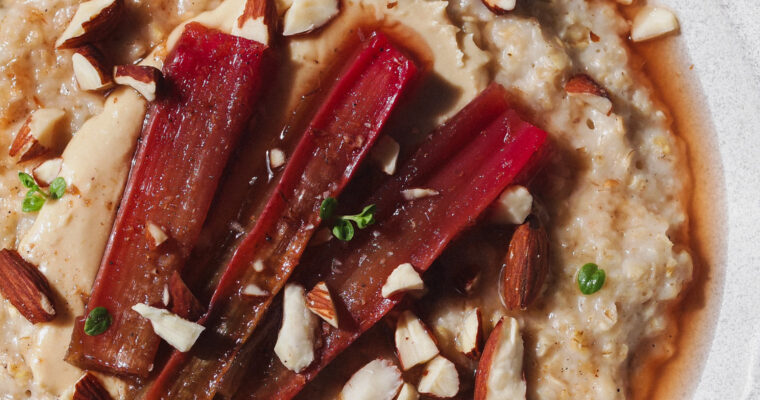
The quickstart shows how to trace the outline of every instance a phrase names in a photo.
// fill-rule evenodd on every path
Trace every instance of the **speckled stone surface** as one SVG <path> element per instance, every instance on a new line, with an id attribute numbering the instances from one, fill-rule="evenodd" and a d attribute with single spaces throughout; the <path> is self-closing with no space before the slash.
<path id="1" fill-rule="evenodd" d="M 714 240 L 725 238 L 725 256 L 721 265 L 713 265 L 712 279 L 718 283 L 710 289 L 722 294 L 719 307 L 715 307 L 717 322 L 713 336 L 706 342 L 704 358 L 705 362 L 695 390 L 684 390 L 683 398 L 706 399 L 760 399 L 760 23 L 760 3 L 756 0 L 659 0 L 677 12 L 681 25 L 681 39 L 697 72 L 698 80 L 704 94 L 705 108 L 710 112 L 717 136 L 707 141 L 709 146 L 714 146 L 722 163 L 722 168 L 713 167 L 712 173 L 721 175 L 725 186 L 725 203 L 723 213 L 728 219 L 725 231 L 717 229 Z M 711 168 L 708 162 L 694 164 L 698 168 Z"/>

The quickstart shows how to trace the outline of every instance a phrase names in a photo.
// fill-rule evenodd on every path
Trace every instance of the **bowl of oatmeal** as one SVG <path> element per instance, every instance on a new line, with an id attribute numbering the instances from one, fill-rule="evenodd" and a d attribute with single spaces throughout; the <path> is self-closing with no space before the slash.
<path id="1" fill-rule="evenodd" d="M 37 0 L 0 6 L 0 166 L 0 234 L 3 307 L 0 311 L 0 391 L 8 398 L 69 398 L 94 393 L 115 398 L 324 398 L 366 399 L 425 398 L 703 398 L 752 396 L 755 358 L 752 307 L 752 245 L 757 190 L 749 188 L 758 171 L 750 161 L 758 148 L 744 110 L 758 106 L 756 53 L 741 55 L 751 31 L 751 5 L 727 4 L 738 22 L 721 13 L 723 23 L 707 34 L 700 25 L 709 12 L 678 1 L 649 4 L 628 1 L 232 0 L 215 1 Z M 726 74 L 718 53 L 737 60 L 736 73 Z"/>

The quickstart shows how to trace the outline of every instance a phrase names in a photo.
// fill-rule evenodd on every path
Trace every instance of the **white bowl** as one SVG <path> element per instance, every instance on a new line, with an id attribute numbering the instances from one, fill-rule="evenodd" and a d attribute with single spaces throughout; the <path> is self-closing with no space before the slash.
<path id="1" fill-rule="evenodd" d="M 697 196 L 715 207 L 695 216 L 702 233 L 705 258 L 709 263 L 709 275 L 704 288 L 703 318 L 696 320 L 701 326 L 680 326 L 683 331 L 699 331 L 704 333 L 682 349 L 695 361 L 680 369 L 686 376 L 687 382 L 682 381 L 677 398 L 712 399 L 760 399 L 760 267 L 760 116 L 760 24 L 760 4 L 755 0 L 659 0 L 677 12 L 681 25 L 680 45 L 694 66 L 694 73 L 686 72 L 703 96 L 690 99 L 695 109 L 710 112 L 706 119 L 714 133 L 692 145 L 692 168 L 702 181 L 697 183 Z"/>

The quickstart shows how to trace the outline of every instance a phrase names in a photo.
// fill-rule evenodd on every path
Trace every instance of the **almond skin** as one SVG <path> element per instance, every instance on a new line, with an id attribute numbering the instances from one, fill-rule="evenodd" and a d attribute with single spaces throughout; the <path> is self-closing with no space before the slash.
<path id="1" fill-rule="evenodd" d="M 440 354 L 437 344 L 437 340 L 425 323 L 410 311 L 406 310 L 400 315 L 397 324 L 394 336 L 397 356 L 403 370 L 406 371 L 417 365 L 426 363 Z"/>
<path id="2" fill-rule="evenodd" d="M 519 326 L 514 318 L 504 317 L 497 323 L 487 340 L 477 368 L 473 400 L 491 400 L 495 399 L 524 400 L 526 390 L 523 365 L 524 344 L 519 332 Z M 498 383 L 496 387 L 492 387 L 489 383 L 495 379 Z"/>
<path id="3" fill-rule="evenodd" d="M 112 398 L 108 391 L 104 387 L 99 379 L 94 375 L 92 373 L 86 372 L 84 376 L 75 384 L 75 391 L 73 396 L 73 400 L 112 400 Z"/>
<path id="4" fill-rule="evenodd" d="M 274 1 L 268 0 L 246 0 L 243 11 L 233 25 L 232 34 L 238 36 L 257 41 L 266 45 L 270 45 L 277 31 L 278 16 L 277 15 L 277 8 Z"/>
<path id="5" fill-rule="evenodd" d="M 500 15 L 505 14 L 513 10 L 516 5 L 516 1 L 506 0 L 482 0 L 482 2 L 489 10 L 495 14 Z"/>
<path id="6" fill-rule="evenodd" d="M 0 291 L 22 315 L 33 324 L 50 321 L 56 316 L 56 312 L 53 301 L 52 291 L 47 280 L 34 265 L 24 260 L 15 250 L 3 249 L 0 253 Z"/>
<path id="7" fill-rule="evenodd" d="M 101 40 L 116 29 L 124 9 L 124 0 L 115 0 L 95 14 L 80 14 L 79 8 L 68 25 L 79 25 L 81 32 L 77 32 L 69 31 L 69 26 L 61 35 L 54 46 L 59 49 L 80 47 L 85 44 Z"/>
<path id="8" fill-rule="evenodd" d="M 579 74 L 572 77 L 566 82 L 565 87 L 566 92 L 570 94 L 589 94 L 602 97 L 609 99 L 609 95 L 605 88 L 600 85 L 589 76 L 585 74 Z"/>
<path id="9" fill-rule="evenodd" d="M 74 75 L 80 90 L 93 91 L 110 88 L 113 84 L 113 79 L 111 75 L 111 66 L 106 59 L 102 52 L 92 45 L 86 45 L 77 48 L 72 56 L 72 63 L 74 71 Z"/>
<path id="10" fill-rule="evenodd" d="M 48 155 L 58 150 L 64 145 L 61 142 L 61 121 L 65 115 L 64 110 L 49 108 L 44 109 L 38 109 L 31 113 L 17 133 L 13 141 L 9 150 L 10 157 L 18 157 L 17 162 L 24 162 L 36 158 Z"/>
<path id="11" fill-rule="evenodd" d="M 119 65 L 114 67 L 114 75 L 116 78 L 123 77 L 130 77 L 136 81 L 148 84 L 159 82 L 163 77 L 162 71 L 152 66 L 128 64 L 130 65 Z"/>
<path id="12" fill-rule="evenodd" d="M 548 273 L 548 240 L 547 235 L 537 218 L 530 218 L 528 222 L 521 225 L 517 228 L 511 240 L 502 275 L 501 290 L 504 303 L 509 310 L 524 310 L 535 301 L 540 292 Z"/>
<path id="13" fill-rule="evenodd" d="M 565 85 L 565 90 L 570 97 L 576 97 L 582 100 L 587 104 L 605 114 L 610 115 L 613 108 L 613 103 L 606 89 L 600 85 L 587 75 L 583 74 L 578 74 L 569 79 Z"/>
<path id="14" fill-rule="evenodd" d="M 480 308 L 475 308 L 469 312 L 465 319 L 457 336 L 456 343 L 458 351 L 459 350 L 466 356 L 471 359 L 476 360 L 480 357 L 483 344 L 482 314 Z"/>
<path id="15" fill-rule="evenodd" d="M 335 328 L 338 328 L 338 320 L 336 308 L 329 290 L 324 282 L 318 282 L 311 291 L 307 293 L 306 298 L 307 308 L 327 322 Z"/>
<path id="16" fill-rule="evenodd" d="M 30 124 L 31 119 L 28 119 L 24 125 L 20 129 L 16 135 L 9 150 L 9 154 L 11 157 L 15 157 L 20 154 L 19 162 L 23 162 L 34 158 L 43 156 L 49 153 L 49 149 L 39 143 L 31 133 Z M 27 151 L 21 151 L 26 147 Z"/>
<path id="17" fill-rule="evenodd" d="M 63 160 L 60 156 L 55 158 L 49 159 L 42 162 L 35 167 L 32 174 L 35 179 L 41 187 L 48 187 L 53 180 L 58 176 L 62 167 Z"/>
<path id="18" fill-rule="evenodd" d="M 155 67 L 130 64 L 132 65 L 121 65 L 115 66 L 113 70 L 114 82 L 117 84 L 129 86 L 136 90 L 148 101 L 154 101 L 164 76 L 161 71 Z"/>

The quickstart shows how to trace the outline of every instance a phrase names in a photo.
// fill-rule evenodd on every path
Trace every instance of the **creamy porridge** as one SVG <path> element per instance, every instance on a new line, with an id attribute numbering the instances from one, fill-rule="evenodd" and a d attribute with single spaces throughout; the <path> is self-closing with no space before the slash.
<path id="1" fill-rule="evenodd" d="M 315 33 L 283 39 L 282 63 L 268 100 L 258 114 L 259 138 L 241 146 L 241 154 L 270 162 L 270 148 L 292 155 L 297 139 L 277 137 L 305 96 L 317 88 L 347 40 L 361 26 L 378 27 L 416 56 L 428 75 L 388 128 L 413 134 L 395 135 L 404 158 L 422 136 L 458 112 L 494 81 L 506 87 L 512 103 L 529 121 L 550 134 L 553 156 L 530 186 L 535 212 L 544 220 L 549 240 L 549 272 L 538 300 L 525 311 L 506 311 L 500 295 L 500 268 L 513 228 L 501 229 L 486 221 L 458 239 L 424 277 L 427 282 L 440 268 L 442 276 L 463 261 L 484 265 L 474 288 L 466 295 L 434 282 L 415 310 L 434 334 L 442 355 L 457 364 L 464 398 L 472 395 L 472 377 L 479 363 L 461 353 L 461 329 L 474 308 L 481 309 L 485 338 L 504 315 L 515 318 L 524 340 L 526 397 L 552 399 L 622 399 L 631 395 L 631 360 L 643 351 L 642 344 L 655 340 L 663 354 L 668 354 L 671 339 L 660 337 L 672 327 L 668 312 L 692 277 L 692 262 L 687 249 L 689 176 L 682 144 L 670 129 L 670 118 L 630 55 L 628 37 L 631 27 L 614 2 L 577 0 L 519 1 L 516 10 L 497 16 L 478 0 L 344 0 L 338 15 Z M 60 175 L 75 192 L 48 203 L 38 212 L 21 212 L 26 190 L 18 180 L 18 171 L 32 172 L 40 159 L 18 164 L 4 149 L 0 161 L 0 246 L 15 250 L 40 269 L 52 286 L 59 316 L 52 322 L 31 325 L 6 299 L 0 310 L 0 392 L 7 398 L 70 398 L 83 371 L 64 361 L 75 319 L 83 314 L 120 201 L 148 103 L 134 90 L 121 86 L 107 94 L 79 90 L 72 71 L 71 50 L 55 50 L 54 44 L 77 9 L 73 0 L 40 0 L 0 2 L 0 147 L 7 150 L 26 118 L 37 108 L 59 108 L 66 112 L 61 130 L 68 136 Z M 167 51 L 165 41 L 178 24 L 195 16 L 208 26 L 228 32 L 241 0 L 126 0 L 124 18 L 101 47 L 114 65 L 141 61 L 159 67 Z M 222 265 L 230 257 L 232 239 L 216 243 L 246 228 L 244 205 L 225 210 L 213 208 L 196 249 L 200 265 Z M 608 93 L 612 109 L 567 93 L 566 83 L 578 74 L 586 74 Z M 393 347 L 383 347 L 378 326 L 343 354 L 344 358 L 393 357 Z M 334 375 L 331 368 L 305 389 L 309 398 L 332 398 L 356 369 Z M 591 296 L 579 292 L 577 278 L 580 267 L 593 261 L 607 273 L 603 287 Z M 131 398 L 141 383 L 98 374 L 114 397 Z M 221 194 L 240 181 L 250 181 L 252 169 L 233 157 L 229 180 L 222 183 Z M 262 194 L 272 192 L 271 179 L 251 186 Z M 282 0 L 277 3 L 279 18 L 293 2 Z M 216 208 L 235 201 L 235 195 L 219 198 Z"/>

